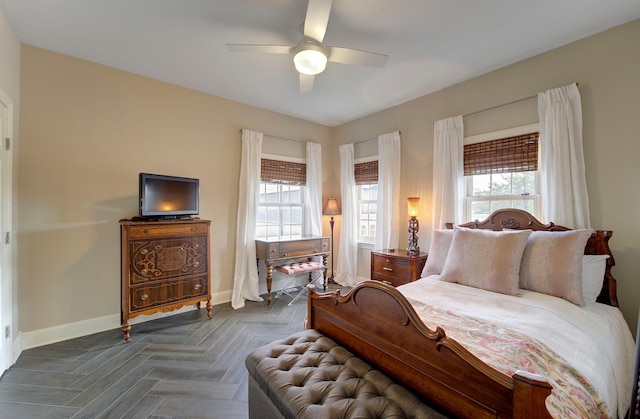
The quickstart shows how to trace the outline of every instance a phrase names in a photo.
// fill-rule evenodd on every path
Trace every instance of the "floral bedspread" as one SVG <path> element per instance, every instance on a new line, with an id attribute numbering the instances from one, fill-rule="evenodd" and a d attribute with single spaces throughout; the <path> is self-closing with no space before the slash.
<path id="1" fill-rule="evenodd" d="M 546 401 L 546 406 L 553 418 L 609 418 L 610 414 L 606 404 L 600 397 L 594 387 L 573 368 L 544 344 L 525 335 L 483 320 L 465 316 L 407 297 L 425 324 L 434 330 L 436 326 L 441 326 L 449 337 L 457 341 L 473 354 L 495 369 L 509 376 L 513 375 L 518 369 L 543 376 L 553 387 L 552 394 Z"/>

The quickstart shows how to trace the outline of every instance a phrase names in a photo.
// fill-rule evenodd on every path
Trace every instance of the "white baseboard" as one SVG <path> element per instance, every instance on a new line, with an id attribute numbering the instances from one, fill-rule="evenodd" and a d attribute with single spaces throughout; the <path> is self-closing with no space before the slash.
<path id="1" fill-rule="evenodd" d="M 114 329 L 119 329 L 121 325 L 120 313 L 106 316 L 84 320 L 76 322 L 28 332 L 19 332 L 17 339 L 14 342 L 14 353 L 19 355 L 22 350 L 29 349 L 66 340 Z M 160 312 L 149 315 L 139 316 L 130 320 L 130 324 L 136 324 L 151 320 L 195 310 L 195 305 L 190 305 L 168 313 Z M 229 302 L 231 301 L 231 291 L 227 291 L 218 293 L 212 295 L 212 305 L 217 305 Z"/>
<path id="2" fill-rule="evenodd" d="M 106 316 L 84 320 L 76 322 L 28 332 L 19 332 L 18 336 L 14 342 L 14 351 L 16 361 L 22 350 L 29 349 L 62 341 L 105 331 L 120 328 L 120 314 L 113 314 Z M 149 315 L 139 316 L 131 319 L 130 323 L 133 325 L 143 322 L 195 310 L 195 305 L 190 305 L 168 313 L 160 312 Z M 212 294 L 212 305 L 217 305 L 230 302 L 232 290 Z M 273 275 L 272 293 L 279 290 L 287 284 L 287 277 L 280 275 Z M 266 282 L 260 281 L 259 285 L 260 293 L 262 294 L 266 293 Z"/>

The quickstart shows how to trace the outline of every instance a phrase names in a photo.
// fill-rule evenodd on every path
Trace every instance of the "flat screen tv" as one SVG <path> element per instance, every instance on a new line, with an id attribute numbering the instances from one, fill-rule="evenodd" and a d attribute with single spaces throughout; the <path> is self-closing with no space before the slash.
<path id="1" fill-rule="evenodd" d="M 140 173 L 139 180 L 140 216 L 145 218 L 154 219 L 166 219 L 187 218 L 191 216 L 199 214 L 199 179 L 143 173 Z"/>

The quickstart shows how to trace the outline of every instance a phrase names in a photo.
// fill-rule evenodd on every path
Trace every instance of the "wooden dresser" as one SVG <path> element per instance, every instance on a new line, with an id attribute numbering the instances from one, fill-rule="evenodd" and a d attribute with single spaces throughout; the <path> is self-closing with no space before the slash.
<path id="1" fill-rule="evenodd" d="M 160 221 L 143 221 L 121 220 L 121 322 L 125 340 L 129 342 L 131 328 L 130 319 L 142 315 L 146 315 L 158 312 L 169 312 L 190 304 L 195 304 L 200 308 L 200 302 L 206 302 L 208 316 L 211 317 L 211 296 L 209 263 L 210 221 L 196 219 L 192 220 Z"/>
<path id="2" fill-rule="evenodd" d="M 408 255 L 405 250 L 395 249 L 386 249 L 382 250 L 376 250 L 371 252 L 371 279 L 384 282 L 394 286 L 402 285 L 416 280 L 419 278 L 427 259 L 427 253 L 422 252 L 416 255 Z"/>

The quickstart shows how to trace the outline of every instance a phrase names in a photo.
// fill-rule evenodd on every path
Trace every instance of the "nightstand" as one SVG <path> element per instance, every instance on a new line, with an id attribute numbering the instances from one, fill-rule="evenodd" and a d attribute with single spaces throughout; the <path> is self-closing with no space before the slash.
<path id="1" fill-rule="evenodd" d="M 398 286 L 410 282 L 417 280 L 420 276 L 426 262 L 428 254 L 423 252 L 416 255 L 408 255 L 406 250 L 394 249 L 385 249 L 383 250 L 376 250 L 371 252 L 371 279 L 381 281 L 394 286 Z"/>

